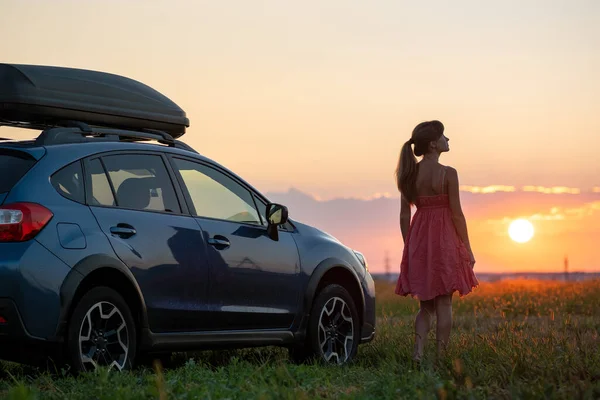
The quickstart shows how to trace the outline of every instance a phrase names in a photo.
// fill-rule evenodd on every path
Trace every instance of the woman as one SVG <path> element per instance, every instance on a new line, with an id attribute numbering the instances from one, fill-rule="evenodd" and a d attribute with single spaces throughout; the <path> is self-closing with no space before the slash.
<path id="1" fill-rule="evenodd" d="M 475 260 L 469 241 L 466 222 L 460 205 L 458 176 L 455 169 L 439 163 L 440 154 L 449 151 L 448 139 L 444 134 L 444 125 L 438 121 L 429 121 L 418 124 L 413 130 L 411 139 L 403 145 L 396 171 L 397 185 L 401 195 L 400 225 L 404 242 L 404 248 L 400 273 L 395 292 L 399 295 L 411 295 L 420 301 L 420 308 L 415 321 L 415 345 L 413 358 L 418 364 L 422 358 L 433 314 L 437 315 L 436 339 L 439 358 L 448 344 L 452 323 L 452 293 L 457 290 L 462 297 L 479 284 L 473 271 Z M 411 207 L 414 203 L 417 209 L 411 223 Z M 418 164 L 415 156 L 423 156 Z"/>

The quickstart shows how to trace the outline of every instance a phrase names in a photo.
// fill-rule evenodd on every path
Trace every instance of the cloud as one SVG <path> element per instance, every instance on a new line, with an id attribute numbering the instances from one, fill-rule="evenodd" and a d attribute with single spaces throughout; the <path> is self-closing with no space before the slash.
<path id="1" fill-rule="evenodd" d="M 518 190 L 513 186 L 499 185 L 479 186 L 461 185 L 459 190 L 466 192 L 481 194 L 490 194 L 500 192 L 515 192 L 519 191 L 526 192 L 532 192 L 546 194 L 580 194 L 584 191 L 579 188 L 575 188 L 562 186 L 546 187 L 542 186 L 528 185 L 522 187 Z M 585 190 L 594 193 L 600 193 L 600 187 L 594 187 L 591 189 Z"/>
<path id="2" fill-rule="evenodd" d="M 572 188 L 560 186 L 553 187 L 533 186 L 525 186 L 521 188 L 523 192 L 536 192 L 546 194 L 580 194 L 581 190 L 578 188 Z"/>
<path id="3" fill-rule="evenodd" d="M 314 195 L 311 196 L 317 201 L 322 202 L 344 200 L 351 200 L 365 201 L 365 202 L 382 199 L 398 199 L 400 194 L 393 195 L 388 192 L 378 192 L 368 196 L 349 196 L 351 197 L 346 196 L 338 197 L 326 198 L 324 199 Z"/>
<path id="4" fill-rule="evenodd" d="M 496 185 L 484 186 L 485 187 L 477 186 L 461 185 L 459 189 L 465 192 L 476 193 L 487 194 L 499 192 L 515 192 L 516 188 L 513 186 Z"/>
<path id="5" fill-rule="evenodd" d="M 316 194 L 306 192 L 290 187 L 287 191 L 279 192 L 267 192 L 268 197 L 289 197 L 306 202 L 311 202 L 324 203 L 332 201 L 348 200 L 351 201 L 370 201 L 382 199 L 395 199 L 399 198 L 399 193 L 391 194 L 388 192 L 377 192 L 371 195 L 365 196 L 341 196 L 323 197 Z"/>
<path id="6" fill-rule="evenodd" d="M 462 192 L 476 194 L 520 193 L 519 192 L 559 195 L 598 194 L 600 193 L 600 187 L 594 187 L 590 189 L 583 190 L 579 188 L 575 188 L 560 186 L 549 187 L 529 185 L 519 188 L 509 185 L 489 185 L 485 186 L 465 185 L 461 185 L 458 189 Z M 326 202 L 336 200 L 348 200 L 369 201 L 383 199 L 398 199 L 400 195 L 395 190 L 393 193 L 385 192 L 377 192 L 370 195 L 344 196 L 333 196 L 323 197 L 317 194 L 306 192 L 290 187 L 287 192 L 269 192 L 269 194 L 280 195 L 291 194 L 308 198 L 317 202 Z"/>
<path id="7" fill-rule="evenodd" d="M 362 198 L 361 199 L 366 201 L 379 199 L 384 198 L 388 199 L 393 197 L 392 196 L 389 192 L 379 192 L 374 194 L 373 195 Z"/>
<path id="8" fill-rule="evenodd" d="M 566 214 L 578 218 L 582 218 L 591 215 L 600 210 L 600 201 L 593 202 L 587 203 L 580 207 L 572 208 L 566 210 Z"/>
<path id="9" fill-rule="evenodd" d="M 487 269 L 521 268 L 551 269 L 556 257 L 556 252 L 569 251 L 573 265 L 580 265 L 589 269 L 598 267 L 594 241 L 600 232 L 600 196 L 588 190 L 582 191 L 579 195 L 561 194 L 550 195 L 536 191 L 524 192 L 518 186 L 514 192 L 499 192 L 487 194 L 461 192 L 461 202 L 466 213 L 471 239 L 477 250 L 478 264 Z M 395 191 L 390 199 L 383 193 L 370 196 L 371 201 L 365 201 L 360 197 L 323 200 L 294 189 L 268 194 L 271 200 L 287 205 L 293 219 L 314 226 L 331 234 L 347 245 L 363 252 L 370 261 L 372 270 L 384 272 L 384 255 L 387 251 L 395 268 L 399 268 L 403 247 L 398 220 L 399 204 Z M 516 218 L 528 218 L 533 223 L 537 239 L 529 246 L 516 246 L 514 250 L 507 234 L 508 225 Z M 563 253 L 557 255 L 561 267 Z"/>
<path id="10" fill-rule="evenodd" d="M 526 216 L 519 216 L 519 218 L 523 218 L 534 221 L 547 221 L 566 220 L 583 219 L 584 217 L 588 217 L 592 215 L 596 212 L 600 211 L 600 201 L 595 201 L 586 203 L 581 206 L 577 207 L 564 208 L 558 207 L 552 207 L 549 212 L 543 213 L 537 213 Z M 490 220 L 489 222 L 493 223 L 496 222 L 509 223 L 518 217 L 505 217 L 499 220 Z"/>

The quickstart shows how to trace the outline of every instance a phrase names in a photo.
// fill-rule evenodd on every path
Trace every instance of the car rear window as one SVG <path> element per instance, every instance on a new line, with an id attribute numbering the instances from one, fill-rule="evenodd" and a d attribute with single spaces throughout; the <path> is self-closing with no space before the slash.
<path id="1" fill-rule="evenodd" d="M 2 152 L 0 155 L 0 193 L 4 193 L 9 192 L 12 188 L 29 170 L 36 162 L 36 160 L 30 157 L 28 154 L 20 152 Z"/>
<path id="2" fill-rule="evenodd" d="M 55 189 L 63 196 L 71 200 L 81 203 L 85 203 L 85 195 L 82 169 L 80 161 L 76 161 L 64 167 L 51 176 L 51 182 Z"/>

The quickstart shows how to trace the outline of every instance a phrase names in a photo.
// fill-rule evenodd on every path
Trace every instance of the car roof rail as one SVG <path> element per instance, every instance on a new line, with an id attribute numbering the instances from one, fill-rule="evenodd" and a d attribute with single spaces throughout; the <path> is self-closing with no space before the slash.
<path id="1" fill-rule="evenodd" d="M 174 142 L 174 147 L 180 149 L 188 151 L 195 153 L 199 153 L 196 150 L 187 144 L 179 140 L 175 139 Z"/>
<path id="2" fill-rule="evenodd" d="M 93 127 L 78 121 L 64 121 L 60 127 L 56 127 L 44 130 L 35 140 L 35 144 L 40 146 L 49 145 L 78 143 L 95 142 L 99 141 L 104 142 L 112 142 L 127 141 L 131 142 L 152 140 L 173 147 L 197 153 L 192 147 L 180 141 L 175 139 L 169 134 L 162 131 L 150 129 L 146 129 L 139 131 L 134 131 L 119 129 L 97 127 Z"/>

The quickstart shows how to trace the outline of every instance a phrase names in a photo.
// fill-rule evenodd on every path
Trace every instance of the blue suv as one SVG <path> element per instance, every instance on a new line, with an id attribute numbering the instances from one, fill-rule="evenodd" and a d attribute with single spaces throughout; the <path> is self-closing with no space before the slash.
<path id="1" fill-rule="evenodd" d="M 147 354 L 221 347 L 287 346 L 295 360 L 311 357 L 338 364 L 350 362 L 360 344 L 373 340 L 375 327 L 375 289 L 364 257 L 322 231 L 288 218 L 287 207 L 270 201 L 232 171 L 201 155 L 179 140 L 190 123 L 177 105 L 150 87 L 124 77 L 100 72 L 56 67 L 0 64 L 0 125 L 42 131 L 33 141 L 0 140 L 0 358 L 33 364 L 51 358 L 65 361 L 79 372 L 106 366 L 120 370 L 131 368 L 139 357 Z"/>

